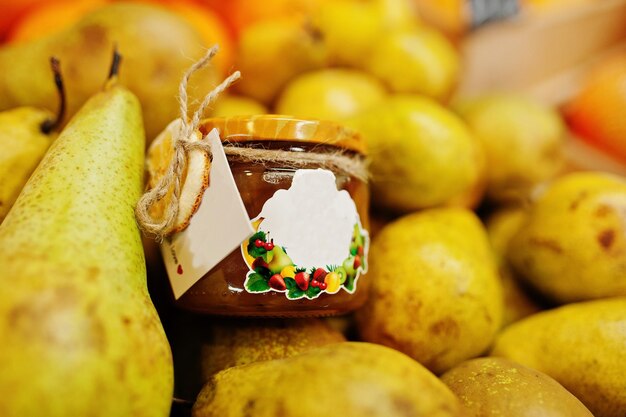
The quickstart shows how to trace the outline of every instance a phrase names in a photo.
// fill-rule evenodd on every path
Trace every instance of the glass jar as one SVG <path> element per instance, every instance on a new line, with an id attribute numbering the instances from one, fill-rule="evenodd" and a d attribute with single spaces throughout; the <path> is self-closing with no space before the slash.
<path id="1" fill-rule="evenodd" d="M 364 143 L 356 133 L 331 122 L 295 119 L 287 116 L 264 115 L 258 116 L 205 119 L 199 129 L 205 135 L 215 127 L 219 130 L 236 184 L 256 233 L 206 274 L 175 302 L 183 309 L 214 315 L 292 317 L 337 315 L 355 310 L 364 303 L 367 295 L 367 281 L 364 276 L 367 271 L 369 190 L 365 179 L 353 171 L 339 168 L 341 164 L 328 165 L 328 161 L 338 156 L 348 162 L 362 163 L 365 154 Z M 246 150 L 262 150 L 265 155 L 233 156 L 229 149 Z"/>

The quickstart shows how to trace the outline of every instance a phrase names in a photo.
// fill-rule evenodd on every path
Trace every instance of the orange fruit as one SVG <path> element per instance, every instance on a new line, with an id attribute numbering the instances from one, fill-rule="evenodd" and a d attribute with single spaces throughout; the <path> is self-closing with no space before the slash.
<path id="1" fill-rule="evenodd" d="M 46 36 L 60 31 L 72 25 L 87 13 L 107 3 L 107 0 L 61 0 L 61 1 L 42 3 L 33 7 L 20 19 L 14 25 L 6 37 L 7 42 L 19 42 L 28 41 Z"/>
<path id="2" fill-rule="evenodd" d="M 263 1 L 253 0 L 197 0 L 211 8 L 221 15 L 227 22 L 236 38 L 244 28 L 254 23 L 262 21 L 273 20 L 286 17 L 301 17 L 307 15 L 317 7 L 323 0 L 267 0 Z"/>
<path id="3" fill-rule="evenodd" d="M 591 72 L 578 95 L 564 107 L 565 118 L 573 132 L 592 145 L 621 160 L 626 162 L 626 118 L 623 113 L 626 108 L 626 54 L 608 59 L 602 62 Z"/>
<path id="4" fill-rule="evenodd" d="M 31 9 L 40 5 L 53 2 L 53 0 L 6 0 L 2 2 L 0 17 L 0 40 L 5 40 L 8 34 L 19 20 Z"/>

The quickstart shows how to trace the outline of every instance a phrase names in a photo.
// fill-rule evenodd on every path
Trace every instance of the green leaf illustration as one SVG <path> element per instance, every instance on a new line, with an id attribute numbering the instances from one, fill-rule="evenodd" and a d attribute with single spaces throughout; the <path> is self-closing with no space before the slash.
<path id="1" fill-rule="evenodd" d="M 257 292 L 265 292 L 270 289 L 269 285 L 265 278 L 260 274 L 256 273 L 252 273 L 249 277 L 246 283 L 246 289 L 250 292 L 256 293 Z"/>
<path id="2" fill-rule="evenodd" d="M 305 294 L 308 297 L 306 298 L 312 299 L 316 297 L 321 291 L 322 290 L 318 287 L 309 286 Z"/>

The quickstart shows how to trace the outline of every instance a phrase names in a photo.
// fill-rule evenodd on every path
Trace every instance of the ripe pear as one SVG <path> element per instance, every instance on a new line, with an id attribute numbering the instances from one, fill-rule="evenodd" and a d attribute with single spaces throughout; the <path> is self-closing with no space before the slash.
<path id="1" fill-rule="evenodd" d="M 289 358 L 255 363 L 224 370 L 213 377 L 200 393 L 192 411 L 193 417 L 242 417 L 246 416 L 265 417 L 275 416 L 294 417 L 314 417 L 331 416 L 358 417 L 362 416 L 383 417 L 417 416 L 446 417 L 463 416 L 459 401 L 441 381 L 419 364 L 401 353 L 382 346 L 355 342 L 343 342 L 320 347 Z"/>
<path id="2" fill-rule="evenodd" d="M 73 115 L 90 96 L 101 87 L 110 57 L 110 52 L 115 43 L 125 54 L 125 64 L 119 81 L 137 95 L 142 106 L 147 138 L 151 140 L 179 115 L 179 105 L 176 98 L 181 77 L 193 61 L 204 54 L 202 39 L 198 33 L 181 18 L 162 8 L 147 4 L 124 2 L 104 6 L 87 15 L 73 26 L 62 32 L 29 42 L 2 46 L 0 52 L 0 110 L 27 105 L 53 109 L 57 101 L 55 89 L 49 82 L 49 74 L 46 70 L 46 60 L 51 56 L 57 56 L 63 64 L 65 73 L 71 81 L 67 86 L 67 116 Z M 195 78 L 192 83 L 199 96 L 210 90 L 214 82 L 214 69 L 203 70 L 204 76 Z"/>
<path id="3" fill-rule="evenodd" d="M 393 95 L 345 122 L 360 132 L 367 143 L 371 164 L 373 203 L 380 208 L 399 213 L 448 204 L 469 193 L 474 195 L 469 201 L 478 201 L 482 193 L 482 185 L 485 174 L 484 151 L 462 120 L 438 103 L 428 98 L 415 95 Z"/>
<path id="4" fill-rule="evenodd" d="M 413 93 L 422 94 L 438 100 L 446 100 L 451 94 L 457 83 L 460 71 L 460 58 L 453 46 L 442 34 L 433 29 L 425 27 L 419 27 L 406 30 L 394 30 L 383 33 L 372 44 L 370 53 L 361 58 L 359 67 L 364 69 L 382 80 L 395 93 Z"/>
<path id="5" fill-rule="evenodd" d="M 538 370 L 552 377 L 584 403 L 595 416 L 610 417 L 622 417 L 626 408 L 626 362 L 624 358 L 626 343 L 626 297 L 576 303 L 536 314 L 511 325 L 502 332 L 496 341 L 491 354 L 495 356 L 504 357 Z"/>
<path id="6" fill-rule="evenodd" d="M 468 413 L 468 417 L 498 417 L 502 416 L 515 417 L 537 416 L 548 417 L 593 417 L 590 411 L 573 395 L 551 377 L 543 373 L 503 358 L 488 357 L 469 360 L 458 365 L 441 376 L 441 380 L 459 397 Z"/>
<path id="7" fill-rule="evenodd" d="M 281 246 L 276 245 L 272 251 L 272 256 L 271 261 L 268 262 L 268 268 L 273 274 L 277 274 L 281 272 L 283 268 L 294 264 L 291 259 Z"/>
<path id="8" fill-rule="evenodd" d="M 382 15 L 384 24 L 384 30 L 408 29 L 417 27 L 421 24 L 417 8 L 417 4 L 412 0 L 369 0 L 377 9 L 379 14 Z"/>
<path id="9" fill-rule="evenodd" d="M 351 117 L 379 102 L 386 96 L 385 88 L 377 79 L 366 73 L 357 70 L 343 69 L 323 69 L 302 74 L 287 84 L 277 101 L 275 113 L 292 115 L 298 117 L 312 118 L 339 121 L 346 118 Z"/>
<path id="10" fill-rule="evenodd" d="M 328 51 L 329 59 L 333 65 L 355 67 L 367 56 L 374 40 L 385 31 L 385 14 L 380 11 L 385 8 L 377 2 L 365 2 L 340 0 L 338 1 L 328 1 L 321 4 L 317 10 L 312 13 L 311 24 L 319 34 Z"/>
<path id="11" fill-rule="evenodd" d="M 51 64 L 60 100 L 58 112 L 56 116 L 47 110 L 33 107 L 21 107 L 0 113 L 0 146 L 3 150 L 0 154 L 0 224 L 14 203 L 23 187 L 52 142 L 57 136 L 57 130 L 63 117 L 65 106 L 65 97 L 64 88 L 60 71 L 59 61 L 55 58 L 51 58 Z"/>
<path id="12" fill-rule="evenodd" d="M 4 417 L 33 416 L 143 416 L 166 417 L 169 412 L 173 385 L 171 353 L 158 317 L 147 292 L 145 263 L 140 236 L 133 210 L 143 188 L 144 136 L 140 104 L 135 96 L 112 79 L 105 89 L 90 98 L 59 135 L 29 180 L 0 228 L 0 341 L 0 391 L 7 394 L 0 399 L 0 414 Z"/>
<path id="13" fill-rule="evenodd" d="M 56 136 L 56 132 L 43 130 L 42 125 L 54 117 L 52 113 L 46 110 L 32 107 L 20 107 L 9 111 L 0 112 L 0 146 L 3 150 L 0 154 L 0 224 L 13 205 L 24 185 Z"/>
<path id="14" fill-rule="evenodd" d="M 503 325 L 505 326 L 541 310 L 541 304 L 528 290 L 514 273 L 506 257 L 510 241 L 519 230 L 526 218 L 526 209 L 518 206 L 499 208 L 487 218 L 486 228 L 491 245 L 498 264 L 504 295 L 504 306 Z"/>
<path id="15" fill-rule="evenodd" d="M 459 113 L 466 122 L 476 137 L 483 144 L 487 156 L 488 174 L 487 194 L 494 201 L 524 200 L 536 184 L 554 177 L 563 167 L 563 147 L 565 136 L 564 124 L 556 110 L 519 95 L 507 94 L 493 94 L 462 102 L 457 105 Z"/>
<path id="16" fill-rule="evenodd" d="M 214 117 L 226 117 L 246 115 L 268 114 L 268 109 L 263 104 L 249 97 L 233 95 L 225 95 L 218 98 L 212 109 L 211 116 Z"/>
<path id="17" fill-rule="evenodd" d="M 441 373 L 464 360 L 478 356 L 488 349 L 501 323 L 502 315 L 502 289 L 495 262 L 484 228 L 477 217 L 470 210 L 455 208 L 427 210 L 405 216 L 385 226 L 373 240 L 370 250 L 370 263 L 367 277 L 371 286 L 370 295 L 364 307 L 356 312 L 357 326 L 362 340 L 386 345 L 406 353 L 435 373 Z"/>
<path id="18" fill-rule="evenodd" d="M 189 401 L 195 400 L 203 385 L 215 374 L 223 369 L 255 362 L 288 357 L 310 349 L 332 343 L 345 341 L 345 337 L 338 331 L 331 328 L 320 319 L 277 319 L 247 320 L 209 317 L 174 309 L 169 305 L 160 308 L 164 315 L 164 326 L 172 348 L 175 372 L 175 397 Z"/>
<path id="19" fill-rule="evenodd" d="M 282 19 L 258 22 L 247 27 L 241 33 L 238 46 L 236 65 L 243 75 L 240 81 L 234 86 L 237 91 L 244 95 L 255 99 L 266 105 L 271 104 L 288 81 L 303 72 L 323 67 L 327 62 L 327 55 L 326 48 L 316 31 L 296 19 Z"/>
<path id="20" fill-rule="evenodd" d="M 202 362 L 202 373 L 204 381 L 208 381 L 216 373 L 224 369 L 256 362 L 288 357 L 321 346 L 333 343 L 345 341 L 345 337 L 338 331 L 333 329 L 320 319 L 301 319 L 284 320 L 278 319 L 272 320 L 266 319 L 253 321 L 233 320 L 226 320 L 214 321 L 210 327 L 211 340 L 202 346 L 201 352 Z"/>
<path id="21" fill-rule="evenodd" d="M 548 186 L 531 207 L 527 219 L 509 244 L 508 257 L 518 275 L 546 296 L 559 303 L 564 303 L 606 297 L 626 295 L 626 178 L 603 173 L 582 172 L 569 174 L 558 179 Z"/>

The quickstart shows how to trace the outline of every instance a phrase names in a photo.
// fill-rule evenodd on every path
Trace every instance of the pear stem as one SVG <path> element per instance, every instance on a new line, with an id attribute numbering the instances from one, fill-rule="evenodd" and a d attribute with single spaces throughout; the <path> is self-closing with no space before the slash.
<path id="1" fill-rule="evenodd" d="M 119 68 L 122 58 L 117 49 L 117 47 L 115 44 L 113 51 L 113 56 L 108 78 L 110 80 L 118 76 L 119 72 Z"/>
<path id="2" fill-rule="evenodd" d="M 50 57 L 50 63 L 54 76 L 54 80 L 59 98 L 59 108 L 55 119 L 47 119 L 43 121 L 40 127 L 41 131 L 45 134 L 49 134 L 51 131 L 55 130 L 60 126 L 65 114 L 66 106 L 66 97 L 63 79 L 61 72 L 59 59 L 55 57 Z"/>

